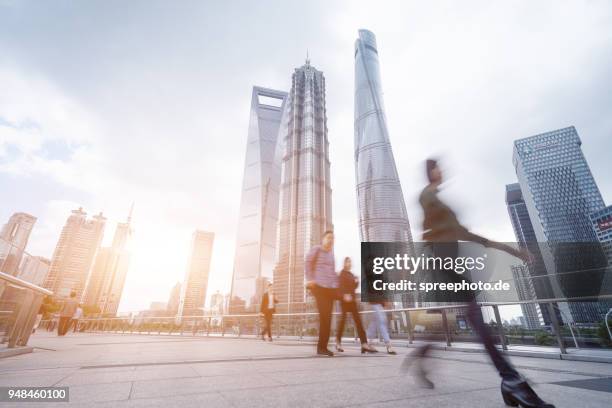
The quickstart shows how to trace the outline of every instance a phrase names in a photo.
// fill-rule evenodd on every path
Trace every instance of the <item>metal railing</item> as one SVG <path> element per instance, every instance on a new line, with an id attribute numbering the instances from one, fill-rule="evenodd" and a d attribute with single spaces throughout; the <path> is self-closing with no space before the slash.
<path id="1" fill-rule="evenodd" d="M 256 313 L 240 314 L 170 317 L 145 317 L 139 316 L 106 318 L 102 317 L 80 319 L 74 330 L 93 332 L 189 335 L 196 336 L 217 336 L 258 337 L 263 326 L 260 315 Z M 490 325 L 503 349 L 507 350 L 509 344 L 532 344 L 550 345 L 555 339 L 561 353 L 567 353 L 568 343 L 578 345 L 574 332 L 564 333 L 567 329 L 561 326 L 554 310 L 556 303 L 565 302 L 573 299 L 545 299 L 507 303 L 479 302 L 481 308 L 492 308 L 494 320 Z M 471 331 L 465 315 L 466 304 L 451 304 L 436 306 L 385 309 L 389 318 L 391 338 L 406 340 L 409 344 L 416 340 L 443 340 L 449 348 L 453 343 L 478 341 L 477 336 Z M 499 308 L 519 304 L 537 304 L 548 308 L 551 324 L 538 330 L 525 331 L 519 336 L 503 325 Z M 275 313 L 273 324 L 273 332 L 276 338 L 282 337 L 303 339 L 317 335 L 318 315 L 315 311 L 301 313 Z M 342 337 L 358 337 L 352 319 L 347 319 L 347 325 Z M 367 326 L 367 316 L 375 312 L 369 310 L 364 310 L 359 312 Z M 592 336 L 580 338 L 596 344 L 598 340 Z M 54 321 L 45 321 L 43 326 L 52 328 Z M 538 335 L 549 343 L 536 342 Z M 333 312 L 334 321 L 339 317 L 340 312 Z M 336 322 L 332 322 L 332 330 L 337 327 Z M 599 300 L 611 296 L 601 296 Z"/>
<path id="2" fill-rule="evenodd" d="M 52 292 L 26 281 L 0 271 L 0 332 L 2 336 L 0 340 L 0 344 L 7 344 L 7 348 L 13 348 L 19 346 L 26 346 L 33 329 L 40 306 L 44 297 L 48 295 L 52 295 Z"/>

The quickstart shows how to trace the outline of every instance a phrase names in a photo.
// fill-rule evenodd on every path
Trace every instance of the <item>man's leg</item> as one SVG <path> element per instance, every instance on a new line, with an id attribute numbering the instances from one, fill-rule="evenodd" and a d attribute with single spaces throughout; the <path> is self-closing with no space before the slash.
<path id="1" fill-rule="evenodd" d="M 317 351 L 327 350 L 329 338 L 331 321 L 331 313 L 333 304 L 332 289 L 324 288 L 319 286 L 315 286 L 314 291 L 315 296 L 319 313 L 319 339 L 317 347 Z"/>
<path id="2" fill-rule="evenodd" d="M 469 305 L 468 312 L 468 318 L 472 327 L 475 331 L 484 345 L 486 350 L 494 365 L 503 379 L 515 379 L 520 377 L 518 373 L 511 364 L 501 353 L 495 346 L 489 329 L 484 322 L 480 308 L 473 300 Z"/>
<path id="3" fill-rule="evenodd" d="M 269 339 L 272 339 L 272 334 L 271 330 L 272 324 L 272 314 L 268 314 L 265 316 L 266 326 L 266 330 Z"/>

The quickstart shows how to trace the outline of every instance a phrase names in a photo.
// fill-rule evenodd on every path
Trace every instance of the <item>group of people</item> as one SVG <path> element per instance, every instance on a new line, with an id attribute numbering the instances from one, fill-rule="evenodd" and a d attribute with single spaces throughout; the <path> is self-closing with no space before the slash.
<path id="1" fill-rule="evenodd" d="M 358 336 L 361 342 L 361 353 L 376 353 L 378 350 L 368 343 L 368 339 L 376 338 L 378 333 L 383 338 L 388 354 L 396 354 L 391 345 L 384 301 L 371 302 L 373 313 L 373 317 L 366 332 L 363 327 L 356 300 L 355 291 L 359 284 L 359 280 L 352 272 L 352 263 L 349 257 L 344 258 L 343 267 L 339 274 L 335 272 L 335 261 L 333 252 L 334 236 L 333 231 L 326 231 L 323 235 L 322 243 L 312 248 L 305 260 L 305 266 L 306 286 L 315 299 L 319 315 L 319 336 L 317 346 L 317 355 L 333 356 L 334 352 L 328 349 L 332 318 L 333 307 L 336 300 L 340 301 L 341 313 L 336 332 L 336 339 L 335 348 L 336 352 L 344 352 L 342 341 L 347 315 L 352 315 Z M 260 311 L 264 319 L 264 328 L 262 332 L 262 340 L 272 341 L 272 321 L 278 301 L 274 295 L 273 286 L 270 282 L 267 289 L 262 298 Z"/>
<path id="2" fill-rule="evenodd" d="M 342 352 L 341 340 L 346 314 L 352 314 L 362 345 L 362 353 L 375 352 L 374 348 L 369 345 L 358 313 L 354 292 L 359 283 L 351 271 L 351 258 L 345 258 L 343 270 L 336 275 L 333 251 L 334 233 L 326 230 L 322 238 L 322 244 L 313 248 L 305 258 L 305 273 L 306 285 L 316 300 L 319 316 L 319 337 L 317 345 L 317 354 L 327 356 L 335 355 L 328 348 L 332 311 L 335 300 L 341 298 L 342 314 L 337 332 L 336 350 Z M 527 262 L 531 261 L 531 256 L 527 250 L 518 250 L 505 244 L 489 240 L 471 232 L 460 223 L 452 209 L 438 198 L 439 188 L 443 181 L 442 173 L 437 160 L 426 160 L 426 175 L 429 182 L 420 195 L 419 200 L 424 213 L 423 228 L 423 238 L 431 247 L 435 255 L 458 257 L 458 241 L 476 242 L 486 247 L 506 252 Z M 552 404 L 544 402 L 500 351 L 495 346 L 495 342 L 488 327 L 484 322 L 480 308 L 475 300 L 477 294 L 473 293 L 468 305 L 468 318 L 473 329 L 478 336 L 501 378 L 501 394 L 506 405 L 527 408 L 555 408 Z M 416 378 L 421 385 L 428 388 L 433 388 L 434 384 L 428 377 L 424 359 L 430 350 L 430 344 L 425 344 L 407 356 L 402 367 L 406 369 L 416 367 Z M 388 352 L 395 355 L 389 339 L 384 302 L 372 303 L 374 317 L 368 329 L 369 335 L 375 335 L 375 331 L 379 330 L 386 343 Z M 266 331 L 271 338 L 271 322 L 275 301 L 265 297 L 274 295 L 265 294 L 264 298 L 268 312 Z"/>
<path id="3" fill-rule="evenodd" d="M 60 309 L 57 315 L 57 321 L 53 318 L 47 327 L 47 331 L 53 331 L 57 325 L 57 332 L 58 336 L 64 336 L 72 327 L 74 332 L 78 330 L 79 321 L 83 316 L 83 309 L 76 298 L 77 294 L 75 291 L 72 291 L 69 298 L 63 301 Z M 38 328 L 44 316 L 50 313 L 48 302 L 43 302 L 39 310 L 34 327 L 34 331 Z"/>

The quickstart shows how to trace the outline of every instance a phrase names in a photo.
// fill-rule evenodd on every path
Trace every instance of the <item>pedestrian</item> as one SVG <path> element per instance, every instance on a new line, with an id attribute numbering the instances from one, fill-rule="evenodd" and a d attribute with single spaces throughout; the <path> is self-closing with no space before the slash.
<path id="1" fill-rule="evenodd" d="M 327 348 L 330 334 L 332 312 L 334 301 L 337 297 L 338 277 L 335 271 L 335 260 L 333 251 L 334 237 L 333 231 L 329 230 L 323 234 L 321 245 L 314 246 L 309 252 L 305 258 L 305 278 L 307 287 L 315 298 L 319 316 L 319 337 L 317 345 L 317 354 L 331 357 L 335 354 Z"/>
<path id="2" fill-rule="evenodd" d="M 452 257 L 456 258 L 458 254 L 458 241 L 467 241 L 479 243 L 485 247 L 498 249 L 526 261 L 530 261 L 530 253 L 526 250 L 518 250 L 502 243 L 492 241 L 472 233 L 459 222 L 454 212 L 438 198 L 439 187 L 442 183 L 442 173 L 436 160 L 426 160 L 426 172 L 429 183 L 420 194 L 419 200 L 424 212 L 423 229 L 423 239 L 431 244 L 435 256 Z M 543 401 L 495 346 L 493 338 L 488 327 L 485 323 L 480 308 L 474 299 L 475 293 L 470 296 L 470 301 L 468 305 L 468 318 L 470 323 L 480 340 L 502 379 L 501 391 L 504 402 L 511 406 L 520 406 L 524 408 L 554 408 L 554 406 Z M 429 349 L 429 345 L 424 345 L 406 358 L 405 366 L 410 366 L 416 359 L 419 368 L 418 377 L 425 386 L 433 388 L 434 384 L 427 378 L 422 362 Z"/>
<path id="3" fill-rule="evenodd" d="M 73 331 L 73 332 L 77 332 L 80 319 L 83 317 L 83 312 L 82 305 L 79 304 L 72 319 Z"/>
<path id="4" fill-rule="evenodd" d="M 382 337 L 388 354 L 393 355 L 397 354 L 392 347 L 392 346 L 389 334 L 387 314 L 385 310 L 387 306 L 387 302 L 382 299 L 380 300 L 373 300 L 369 302 L 373 311 L 370 322 L 368 326 L 367 333 L 368 338 L 374 339 L 379 335 Z"/>
<path id="5" fill-rule="evenodd" d="M 374 353 L 378 352 L 375 348 L 368 344 L 366 335 L 362 324 L 361 317 L 359 313 L 355 295 L 355 291 L 358 286 L 359 282 L 358 278 L 351 272 L 352 263 L 351 258 L 347 257 L 344 259 L 343 268 L 339 275 L 339 293 L 341 297 L 341 317 L 337 328 L 336 339 L 336 351 L 341 352 L 345 352 L 341 345 L 341 341 L 347 314 L 351 314 L 361 343 L 361 353 Z"/>
<path id="6" fill-rule="evenodd" d="M 269 283 L 266 291 L 262 297 L 260 309 L 260 312 L 264 319 L 264 329 L 262 333 L 262 340 L 266 341 L 265 340 L 266 333 L 269 341 L 272 342 L 272 327 L 273 315 L 276 311 L 275 307 L 278 302 L 277 298 L 274 295 L 273 288 L 273 284 Z"/>
<path id="7" fill-rule="evenodd" d="M 76 298 L 76 292 L 72 291 L 70 294 L 70 298 L 64 301 L 59 315 L 58 334 L 60 336 L 64 336 L 70 328 L 71 321 L 77 309 L 78 305 Z"/>

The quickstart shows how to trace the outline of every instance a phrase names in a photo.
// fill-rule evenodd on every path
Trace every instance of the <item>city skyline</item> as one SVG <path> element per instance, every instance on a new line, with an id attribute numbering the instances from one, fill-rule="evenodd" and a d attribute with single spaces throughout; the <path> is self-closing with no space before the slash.
<path id="1" fill-rule="evenodd" d="M 366 7 L 313 4 L 295 30 L 249 5 L 236 16 L 245 28 L 222 27 L 213 21 L 232 12 L 225 8 L 168 11 L 162 18 L 153 9 L 140 16 L 128 7 L 119 19 L 83 5 L 69 12 L 78 19 L 95 17 L 113 30 L 92 24 L 84 36 L 75 35 L 77 27 L 69 24 L 50 32 L 42 31 L 67 10 L 42 8 L 31 16 L 31 27 L 18 27 L 10 18 L 29 11 L 26 3 L 20 8 L 7 7 L 0 25 L 7 58 L 0 64 L 0 77 L 7 86 L 0 98 L 0 187 L 12 193 L 0 209 L 2 221 L 21 210 L 39 218 L 29 241 L 29 253 L 50 258 L 68 211 L 81 206 L 95 213 L 103 209 L 111 224 L 124 218 L 124 210 L 133 199 L 143 204 L 133 223 L 138 233 L 122 310 L 144 309 L 152 299 L 166 299 L 170 287 L 183 276 L 192 229 L 201 228 L 217 233 L 211 269 L 211 292 L 229 293 L 237 227 L 246 132 L 252 85 L 258 84 L 275 89 L 290 89 L 288 74 L 308 50 L 327 80 L 335 228 L 338 233 L 337 254 L 358 256 L 353 159 L 353 43 L 358 28 L 368 28 L 377 34 L 383 60 L 381 67 L 392 141 L 413 235 L 419 237 L 421 215 L 415 197 L 424 184 L 423 159 L 439 155 L 452 178 L 444 194 L 455 205 L 462 220 L 476 231 L 505 242 L 514 239 L 503 200 L 503 181 L 512 181 L 511 142 L 516 139 L 574 124 L 580 133 L 585 154 L 604 197 L 609 202 L 612 192 L 606 148 L 612 129 L 605 113 L 612 94 L 606 76 L 611 66 L 607 28 L 611 9 L 600 6 L 575 9 L 567 4 L 545 10 L 480 8 L 477 13 L 449 5 L 442 14 L 436 8 L 389 5 L 386 9 L 370 10 Z M 49 62 L 47 50 L 67 42 L 73 45 L 64 59 Z M 161 20 L 168 29 L 163 34 L 141 29 L 149 17 Z M 275 30 L 259 30 L 248 24 L 251 19 L 273 23 Z M 87 63 L 99 59 L 107 61 L 127 59 L 131 62 L 109 66 Z M 489 34 L 483 38 L 469 28 L 474 23 Z M 124 32 L 137 33 L 130 41 L 115 41 Z M 245 40 L 245 47 L 233 48 L 236 37 Z M 279 5 L 279 13 L 291 13 L 292 6 Z M 116 49 L 105 48 L 107 38 L 114 39 Z M 273 51 L 261 47 L 261 43 L 276 44 Z M 226 166 L 225 174 L 219 178 L 218 166 Z M 558 53 L 563 53 L 565 64 L 558 64 Z M 213 31 L 218 41 L 207 43 Z M 284 29 L 290 36 L 277 36 Z"/>

